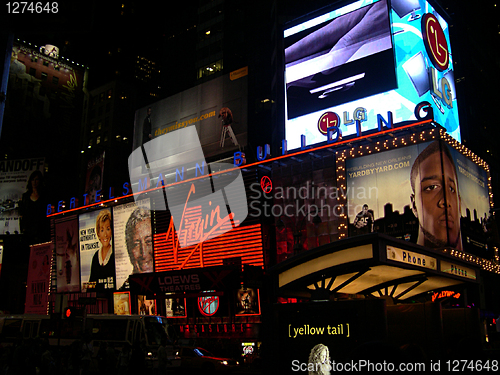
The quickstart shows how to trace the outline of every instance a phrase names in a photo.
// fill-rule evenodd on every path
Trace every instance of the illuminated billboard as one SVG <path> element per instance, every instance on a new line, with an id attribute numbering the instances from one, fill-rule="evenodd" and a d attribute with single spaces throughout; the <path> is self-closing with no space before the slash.
<path id="1" fill-rule="evenodd" d="M 32 159 L 26 159 L 4 160 L 0 161 L 0 234 L 14 234 L 20 233 L 32 236 L 41 236 L 47 228 L 45 216 L 46 216 L 47 199 L 43 174 L 45 162 L 43 158 L 36 158 Z"/>
<path id="2" fill-rule="evenodd" d="M 37 117 L 57 119 L 67 126 L 71 123 L 79 113 L 81 95 L 83 94 L 85 69 L 77 65 L 59 58 L 57 47 L 46 45 L 39 48 L 35 48 L 14 42 L 12 51 L 9 75 L 9 94 L 7 100 L 12 111 L 17 113 L 30 114 Z M 25 97 L 33 97 L 35 105 L 27 101 Z"/>
<path id="3" fill-rule="evenodd" d="M 26 286 L 25 314 L 33 314 L 48 315 L 48 299 L 50 284 L 51 264 L 53 245 L 52 243 L 45 243 L 31 246 L 28 276 Z"/>
<path id="4" fill-rule="evenodd" d="M 115 252 L 113 248 L 113 222 L 110 209 L 103 209 L 96 211 L 87 213 L 79 216 L 79 236 L 80 256 L 81 282 L 82 292 L 95 291 L 111 290 L 115 289 Z"/>
<path id="5" fill-rule="evenodd" d="M 486 224 L 490 208 L 488 189 L 488 175 L 485 169 L 443 141 L 431 141 L 346 160 L 347 204 L 347 215 L 349 219 L 349 235 L 353 236 L 373 232 L 382 232 L 412 242 L 432 248 L 452 247 L 485 256 L 486 253 L 478 254 L 479 249 L 472 249 L 471 240 L 486 245 L 483 228 Z M 470 236 L 471 233 L 479 233 L 479 237 Z"/>
<path id="6" fill-rule="evenodd" d="M 63 218 L 55 221 L 55 247 L 56 257 L 57 293 L 72 292 L 80 292 L 80 255 L 78 239 L 78 221 L 76 216 L 68 218 Z"/>
<path id="7" fill-rule="evenodd" d="M 216 78 L 187 90 L 154 103 L 136 111 L 135 119 L 133 149 L 139 147 L 150 140 L 190 126 L 195 126 L 205 157 L 207 158 L 224 152 L 237 150 L 247 145 L 247 111 L 248 79 L 245 68 L 244 74 L 229 74 Z"/>
<path id="8" fill-rule="evenodd" d="M 460 142 L 460 133 L 448 25 L 430 4 L 423 0 L 359 0 L 341 8 L 324 9 L 311 16 L 288 25 L 284 31 L 285 81 L 285 134 L 289 150 L 326 141 L 328 127 L 339 126 L 343 137 L 378 129 L 377 115 L 388 117 L 390 111 L 394 124 L 415 120 L 414 108 L 425 100 L 433 106 L 434 120 L 445 128 L 452 137 Z"/>
<path id="9" fill-rule="evenodd" d="M 128 278 L 130 274 L 138 273 L 153 272 L 152 228 L 151 224 L 150 203 L 150 199 L 144 199 L 137 202 L 133 202 L 117 206 L 113 208 L 113 216 L 114 242 L 116 269 L 116 281 L 117 289 L 128 288 Z"/>

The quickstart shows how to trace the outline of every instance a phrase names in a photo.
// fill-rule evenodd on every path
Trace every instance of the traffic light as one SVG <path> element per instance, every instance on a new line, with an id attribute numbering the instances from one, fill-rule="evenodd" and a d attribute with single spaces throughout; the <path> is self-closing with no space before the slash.
<path id="1" fill-rule="evenodd" d="M 65 319 L 71 319 L 75 317 L 76 315 L 76 311 L 74 307 L 66 307 L 63 311 L 62 318 Z"/>
<path id="2" fill-rule="evenodd" d="M 84 309 L 73 307 L 67 307 L 63 309 L 62 318 L 65 319 L 73 319 L 79 317 L 83 317 L 84 311 Z"/>

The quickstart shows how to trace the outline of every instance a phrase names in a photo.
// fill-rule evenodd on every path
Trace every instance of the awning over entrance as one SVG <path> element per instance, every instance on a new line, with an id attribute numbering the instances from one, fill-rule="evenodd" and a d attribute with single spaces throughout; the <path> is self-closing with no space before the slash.
<path id="1" fill-rule="evenodd" d="M 432 250 L 378 233 L 351 238 L 322 246 L 295 256 L 269 270 L 278 278 L 278 295 L 292 297 L 311 297 L 315 299 L 328 299 L 330 295 L 337 293 L 354 294 L 377 297 L 389 296 L 395 300 L 403 301 L 421 294 L 466 283 L 479 284 L 480 268 L 458 258 L 443 250 Z"/>

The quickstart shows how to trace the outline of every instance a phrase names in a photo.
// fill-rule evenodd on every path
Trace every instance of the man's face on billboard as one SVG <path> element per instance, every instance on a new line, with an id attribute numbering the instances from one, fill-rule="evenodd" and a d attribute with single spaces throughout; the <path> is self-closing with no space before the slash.
<path id="1" fill-rule="evenodd" d="M 138 273 L 153 272 L 153 257 L 152 246 L 151 225 L 151 221 L 149 219 L 138 222 L 135 228 L 133 238 L 133 247 L 131 253 L 133 257 L 131 260 L 134 267 L 134 273 Z"/>
<path id="2" fill-rule="evenodd" d="M 412 197 L 413 205 L 413 209 L 419 221 L 420 230 L 419 228 L 418 244 L 435 248 L 448 245 L 461 250 L 460 221 L 460 198 L 458 190 L 457 178 L 455 169 L 452 163 L 446 155 L 442 154 L 444 177 L 444 182 L 441 170 L 441 160 L 440 153 L 436 152 L 428 157 L 420 164 L 418 173 L 415 182 L 415 193 Z"/>

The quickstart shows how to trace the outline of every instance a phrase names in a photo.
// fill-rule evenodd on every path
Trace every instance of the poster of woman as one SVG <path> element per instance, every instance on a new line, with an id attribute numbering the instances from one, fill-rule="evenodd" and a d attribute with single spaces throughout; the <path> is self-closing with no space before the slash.
<path id="1" fill-rule="evenodd" d="M 80 216 L 79 221 L 81 272 L 82 292 L 92 290 L 107 290 L 115 288 L 115 258 L 113 246 L 113 233 L 111 212 L 108 208 L 86 214 Z"/>

